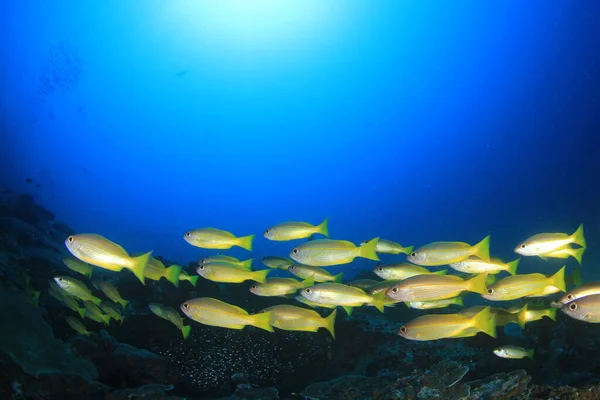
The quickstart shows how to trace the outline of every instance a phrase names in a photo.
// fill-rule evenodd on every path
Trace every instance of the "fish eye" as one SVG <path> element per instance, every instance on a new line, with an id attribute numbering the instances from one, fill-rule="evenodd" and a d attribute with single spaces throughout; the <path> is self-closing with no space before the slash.
<path id="1" fill-rule="evenodd" d="M 398 292 L 398 288 L 396 287 L 394 287 L 390 290 L 394 293 L 397 293 Z"/>
<path id="2" fill-rule="evenodd" d="M 572 294 L 568 294 L 566 297 L 567 300 L 569 300 L 573 299 L 574 296 Z"/>
<path id="3" fill-rule="evenodd" d="M 290 266 L 289 269 L 291 271 L 296 269 L 296 267 L 294 266 Z"/>
<path id="4" fill-rule="evenodd" d="M 523 243 L 520 247 L 522 248 L 520 249 L 525 249 L 526 247 L 525 243 L 524 245 Z"/>
<path id="5" fill-rule="evenodd" d="M 494 293 L 494 289 L 490 288 L 487 290 L 487 293 L 491 295 L 492 294 Z"/>
<path id="6" fill-rule="evenodd" d="M 69 236 L 67 239 L 68 243 L 73 243 L 74 239 L 74 238 L 73 236 Z"/>
<path id="7" fill-rule="evenodd" d="M 377 270 L 380 272 L 383 272 L 383 267 L 379 267 Z"/>
<path id="8" fill-rule="evenodd" d="M 576 311 L 578 307 L 577 304 L 573 303 L 572 302 L 569 306 L 569 309 L 572 311 Z"/>
<path id="9" fill-rule="evenodd" d="M 407 332 L 407 328 L 404 326 L 403 326 L 398 330 L 402 333 L 406 333 Z"/>
<path id="10" fill-rule="evenodd" d="M 252 284 L 251 289 L 253 289 L 253 290 L 257 288 L 257 285 L 253 285 Z"/>
<path id="11" fill-rule="evenodd" d="M 271 232 L 271 230 L 270 229 L 266 229 L 265 232 L 265 234 L 267 234 Z"/>
<path id="12" fill-rule="evenodd" d="M 409 255 L 412 257 L 416 257 L 417 253 L 416 255 L 416 252 L 413 252 Z"/>
<path id="13" fill-rule="evenodd" d="M 186 232 L 185 236 L 187 237 L 191 237 L 191 232 Z"/>
<path id="14" fill-rule="evenodd" d="M 298 254 L 298 249 L 296 248 L 292 250 L 293 255 L 294 254 Z"/>
<path id="15" fill-rule="evenodd" d="M 306 288 L 305 291 L 305 293 L 310 294 L 311 293 L 311 289 L 310 288 Z"/>
<path id="16" fill-rule="evenodd" d="M 204 265 L 200 265 L 199 268 L 200 270 L 204 270 Z"/>
<path id="17" fill-rule="evenodd" d="M 183 303 L 183 307 L 186 309 L 189 309 L 189 303 L 185 302 L 187 303 Z"/>

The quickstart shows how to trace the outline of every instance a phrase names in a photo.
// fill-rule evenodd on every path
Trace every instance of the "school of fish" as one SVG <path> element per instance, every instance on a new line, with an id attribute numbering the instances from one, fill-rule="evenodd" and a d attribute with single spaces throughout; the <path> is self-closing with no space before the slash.
<path id="1" fill-rule="evenodd" d="M 265 230 L 263 237 L 274 242 L 308 239 L 290 250 L 289 257 L 267 256 L 261 260 L 267 269 L 253 270 L 253 259 L 242 260 L 221 254 L 201 259 L 193 277 L 177 265 L 166 266 L 150 252 L 139 255 L 130 254 L 121 246 L 98 234 L 78 234 L 69 236 L 64 242 L 72 257 L 63 258 L 65 266 L 92 282 L 92 287 L 103 294 L 104 299 L 97 296 L 84 281 L 65 275 L 57 276 L 49 282 L 49 294 L 80 317 L 67 316 L 65 321 L 77 332 L 87 336 L 91 334 L 82 322 L 86 318 L 107 325 L 113 320 L 123 323 L 128 300 L 123 299 L 114 285 L 107 281 L 91 280 L 94 267 L 116 272 L 127 268 L 145 285 L 145 279 L 156 280 L 164 278 L 177 287 L 185 280 L 195 287 L 200 277 L 219 283 L 238 283 L 253 281 L 250 292 L 258 296 L 292 298 L 299 302 L 298 306 L 284 304 L 271 306 L 252 315 L 238 306 L 213 298 L 205 297 L 189 299 L 178 306 L 185 317 L 202 324 L 239 330 L 249 325 L 271 332 L 275 329 L 315 332 L 323 327 L 335 338 L 335 320 L 339 306 L 350 316 L 356 307 L 371 306 L 382 312 L 388 307 L 403 303 L 408 307 L 423 310 L 439 309 L 454 306 L 463 307 L 463 299 L 468 292 L 474 293 L 491 302 L 544 297 L 562 293 L 561 297 L 544 308 L 531 303 L 504 308 L 482 305 L 463 308 L 456 313 L 428 313 L 405 323 L 396 333 L 406 339 L 419 341 L 471 337 L 481 332 L 495 338 L 496 328 L 512 323 L 522 326 L 545 317 L 555 320 L 557 309 L 572 318 L 591 323 L 600 323 L 600 282 L 580 284 L 578 275 L 565 276 L 566 266 L 551 274 L 517 274 L 520 258 L 508 263 L 490 256 L 490 235 L 473 245 L 461 242 L 434 242 L 417 248 L 374 237 L 357 245 L 349 241 L 330 239 L 328 219 L 317 225 L 294 221 L 280 223 Z M 572 257 L 581 265 L 586 246 L 582 223 L 574 233 L 543 233 L 532 236 L 516 246 L 514 250 L 519 256 L 566 259 Z M 229 232 L 213 228 L 201 228 L 186 232 L 183 237 L 190 245 L 204 249 L 225 250 L 237 246 L 251 252 L 255 235 L 237 237 Z M 333 275 L 324 268 L 351 263 L 357 256 L 379 262 L 378 254 L 406 255 L 406 262 L 374 266 L 373 271 L 382 281 L 366 279 L 343 282 L 343 273 Z M 187 325 L 177 309 L 161 304 L 148 304 L 150 312 L 174 325 L 185 339 L 190 335 L 191 325 Z M 504 358 L 533 358 L 533 350 L 507 344 L 492 350 L 496 356 Z M 291 277 L 267 277 L 272 270 L 286 270 Z M 325 317 L 312 308 L 331 309 Z M 434 271 L 428 268 L 443 266 L 448 268 Z M 498 279 L 497 275 L 504 273 L 508 276 Z M 326 238 L 314 239 L 318 234 Z"/>

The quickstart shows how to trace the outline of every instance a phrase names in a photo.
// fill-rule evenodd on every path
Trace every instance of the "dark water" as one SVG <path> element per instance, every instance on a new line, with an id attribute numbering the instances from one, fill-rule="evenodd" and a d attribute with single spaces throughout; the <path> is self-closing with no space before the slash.
<path id="1" fill-rule="evenodd" d="M 83 322 L 92 336 L 77 335 L 64 319 L 78 315 L 48 294 L 49 281 L 60 274 L 83 280 L 100 299 L 107 299 L 87 278 L 66 268 L 61 258 L 70 255 L 63 241 L 74 233 L 96 233 L 111 239 L 131 253 L 153 252 L 166 266 L 178 265 L 195 277 L 198 259 L 219 253 L 253 261 L 254 269 L 263 269 L 263 256 L 286 256 L 303 241 L 273 242 L 263 237 L 264 229 L 288 220 L 318 224 L 327 216 L 331 238 L 358 243 L 375 236 L 418 247 L 434 241 L 459 241 L 474 244 L 491 234 L 491 255 L 508 262 L 517 258 L 513 248 L 533 234 L 547 232 L 571 233 L 583 222 L 587 244 L 580 271 L 575 260 L 522 257 L 518 272 L 553 274 L 566 264 L 568 285 L 577 271 L 586 283 L 598 280 L 600 149 L 600 6 L 594 2 L 473 2 L 452 3 L 275 1 L 163 2 L 112 1 L 94 4 L 63 0 L 46 4 L 29 0 L 0 6 L 0 200 L 1 398 L 190 398 L 316 398 L 320 399 L 471 398 L 540 398 L 598 394 L 598 325 L 570 319 L 559 311 L 556 318 L 498 328 L 498 338 L 484 336 L 423 342 L 405 340 L 396 333 L 405 322 L 429 313 L 457 313 L 460 307 L 421 312 L 398 304 L 381 314 L 372 307 L 358 307 L 350 317 L 338 306 L 335 340 L 326 332 L 263 331 L 250 326 L 242 330 L 205 326 L 182 316 L 192 332 L 185 341 L 175 325 L 152 314 L 147 304 L 158 303 L 177 309 L 188 299 L 211 296 L 253 312 L 278 304 L 300 305 L 292 297 L 270 298 L 252 295 L 249 283 L 214 283 L 201 277 L 195 287 L 185 280 L 176 287 L 164 279 L 141 284 L 130 271 L 115 272 L 94 268 L 93 278 L 111 281 L 128 303 L 123 324 L 113 320 L 108 327 L 86 318 Z M 192 247 L 183 238 L 186 231 L 213 226 L 241 236 L 255 234 L 252 252 L 238 248 L 220 251 Z M 373 279 L 376 261 L 358 258 L 351 263 L 327 268 L 332 274 L 344 273 L 344 283 L 358 278 Z M 497 358 L 491 350 L 507 343 L 535 349 L 534 360 Z M 478 304 L 505 307 L 525 304 L 524 300 L 493 304 L 472 293 L 465 297 L 465 306 Z M 406 256 L 380 254 L 381 263 L 402 262 Z M 535 300 L 535 307 L 544 308 L 560 294 Z M 289 277 L 283 270 L 268 276 Z"/>

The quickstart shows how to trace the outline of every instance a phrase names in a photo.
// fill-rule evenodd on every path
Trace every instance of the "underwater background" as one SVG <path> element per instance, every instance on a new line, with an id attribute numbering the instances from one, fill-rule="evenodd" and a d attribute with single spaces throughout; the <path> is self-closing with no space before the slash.
<path id="1" fill-rule="evenodd" d="M 94 275 L 110 281 L 130 303 L 123 311 L 125 320 L 107 325 L 83 320 L 92 335 L 78 335 L 64 320 L 77 315 L 48 295 L 48 281 L 61 274 L 86 279 L 65 267 L 65 238 L 77 233 L 95 233 L 111 239 L 132 253 L 148 253 L 195 276 L 199 259 L 220 254 L 254 260 L 254 269 L 264 269 L 263 256 L 287 257 L 300 242 L 273 242 L 262 236 L 265 229 L 287 220 L 318 224 L 328 217 L 330 238 L 358 243 L 378 237 L 417 247 L 436 241 L 458 241 L 474 244 L 491 234 L 491 254 L 508 262 L 518 257 L 514 247 L 533 234 L 551 232 L 573 233 L 583 222 L 587 244 L 580 270 L 575 259 L 521 258 L 519 273 L 553 274 L 567 264 L 567 276 L 580 272 L 584 283 L 599 280 L 600 194 L 600 2 L 526 1 L 455 2 L 270 0 L 49 2 L 25 0 L 0 4 L 0 232 L 0 321 L 0 399 L 232 398 L 281 399 L 538 398 L 600 398 L 600 327 L 559 314 L 520 327 L 508 324 L 496 339 L 484 335 L 424 342 L 410 341 L 396 334 L 403 323 L 430 312 L 395 306 L 382 313 L 369 307 L 357 308 L 351 316 L 338 309 L 335 341 L 328 332 L 262 331 L 253 327 L 237 330 L 202 325 L 180 314 L 192 331 L 186 340 L 172 324 L 151 314 L 147 304 L 160 303 L 178 310 L 184 301 L 199 297 L 213 297 L 252 312 L 281 303 L 299 305 L 293 298 L 257 297 L 248 290 L 252 283 L 215 283 L 200 277 L 195 287 L 183 281 L 176 287 L 164 279 L 141 284 L 132 273 L 94 269 Z M 216 227 L 240 236 L 255 234 L 253 249 L 210 250 L 189 245 L 183 234 L 200 227 Z M 333 275 L 343 272 L 344 281 L 379 278 L 371 272 L 379 262 L 361 258 L 326 269 Z M 535 348 L 535 359 L 502 359 L 491 352 L 499 343 Z M 381 263 L 405 262 L 405 256 L 381 254 Z M 466 305 L 489 304 L 470 293 Z M 274 271 L 270 276 L 292 277 L 287 271 Z"/>

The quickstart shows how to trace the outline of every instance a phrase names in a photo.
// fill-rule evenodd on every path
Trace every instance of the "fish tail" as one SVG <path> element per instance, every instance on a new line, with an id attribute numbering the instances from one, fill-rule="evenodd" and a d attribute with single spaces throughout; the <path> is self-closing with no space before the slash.
<path id="1" fill-rule="evenodd" d="M 460 306 L 464 306 L 464 295 L 459 295 L 458 297 L 457 295 L 457 300 L 455 304 Z"/>
<path id="2" fill-rule="evenodd" d="M 238 241 L 237 246 L 241 247 L 249 251 L 252 251 L 253 247 L 252 243 L 255 235 L 253 234 L 251 235 L 250 235 L 238 238 Z"/>
<path id="3" fill-rule="evenodd" d="M 167 280 L 177 287 L 179 286 L 179 276 L 181 272 L 181 267 L 177 265 L 172 265 L 166 269 L 165 276 Z"/>
<path id="4" fill-rule="evenodd" d="M 402 251 L 400 252 L 406 254 L 407 254 L 407 255 L 411 253 L 413 251 L 414 247 L 415 246 L 407 246 L 409 247 L 404 247 Z"/>
<path id="5" fill-rule="evenodd" d="M 571 236 L 572 242 L 580 246 L 585 249 L 586 247 L 586 241 L 584 235 L 584 231 L 583 224 L 584 223 L 580 224 L 578 228 Z"/>
<path id="6" fill-rule="evenodd" d="M 344 274 L 343 272 L 340 273 L 334 276 L 334 278 L 333 282 L 338 283 L 342 283 Z"/>
<path id="7" fill-rule="evenodd" d="M 253 258 L 248 259 L 243 261 L 240 261 L 238 265 L 242 268 L 247 270 L 251 270 L 252 268 Z"/>
<path id="8" fill-rule="evenodd" d="M 79 332 L 83 335 L 87 337 L 90 337 L 91 336 L 91 332 L 86 330 L 87 331 Z"/>
<path id="9" fill-rule="evenodd" d="M 133 258 L 134 266 L 130 269 L 142 283 L 145 284 L 144 276 L 146 267 L 150 258 L 152 254 L 152 250 L 140 256 Z"/>
<path id="10" fill-rule="evenodd" d="M 254 277 L 250 278 L 254 280 L 257 282 L 261 283 L 265 283 L 266 282 L 266 278 L 268 274 L 271 270 L 267 269 L 265 270 L 261 270 L 252 272 L 252 276 Z"/>
<path id="11" fill-rule="evenodd" d="M 448 270 L 446 269 L 445 269 L 431 273 L 434 275 L 447 275 Z"/>
<path id="12" fill-rule="evenodd" d="M 467 290 L 477 293 L 481 294 L 485 294 L 487 291 L 487 287 L 486 283 L 488 274 L 486 273 L 482 273 L 467 281 Z"/>
<path id="13" fill-rule="evenodd" d="M 183 326 L 182 329 L 182 333 L 184 340 L 188 338 L 189 335 L 191 330 L 191 326 Z"/>
<path id="14" fill-rule="evenodd" d="M 342 306 L 342 307 L 346 312 L 348 316 L 351 316 L 353 312 L 353 307 L 347 306 Z"/>
<path id="15" fill-rule="evenodd" d="M 77 311 L 80 316 L 82 320 L 84 319 L 87 311 L 85 308 L 77 308 Z"/>
<path id="16" fill-rule="evenodd" d="M 100 317 L 104 323 L 106 327 L 107 326 L 108 326 L 110 322 L 111 317 L 108 315 L 100 315 Z"/>
<path id="17" fill-rule="evenodd" d="M 566 292 L 566 288 L 565 275 L 566 266 L 563 266 L 559 271 L 550 278 L 551 282 L 551 286 L 553 286 L 563 292 Z"/>
<path id="18" fill-rule="evenodd" d="M 491 313 L 490 307 L 486 307 L 481 311 L 477 314 L 472 317 L 473 324 L 483 332 L 492 337 L 496 339 L 496 316 Z"/>
<path id="19" fill-rule="evenodd" d="M 311 275 L 311 276 L 301 282 L 301 287 L 303 288 L 310 287 L 315 285 L 314 276 L 314 274 Z"/>
<path id="20" fill-rule="evenodd" d="M 474 246 L 475 250 L 475 254 L 473 254 L 486 262 L 490 262 L 489 250 L 490 246 L 490 235 L 488 235 L 482 240 Z"/>
<path id="21" fill-rule="evenodd" d="M 488 274 L 488 276 L 486 280 L 486 285 L 489 286 L 493 285 L 497 280 L 496 276 L 492 274 Z"/>
<path id="22" fill-rule="evenodd" d="M 558 309 L 559 308 L 550 308 L 546 311 L 548 312 L 547 315 L 551 320 L 556 321 L 556 317 Z"/>
<path id="23" fill-rule="evenodd" d="M 381 291 L 373 296 L 372 305 L 378 310 L 383 313 L 384 311 L 384 305 L 386 300 L 385 291 Z"/>
<path id="24" fill-rule="evenodd" d="M 198 281 L 200 277 L 199 275 L 197 276 L 193 276 L 189 277 L 188 281 L 192 284 L 193 287 L 196 287 Z"/>
<path id="25" fill-rule="evenodd" d="M 532 349 L 527 352 L 527 357 L 531 359 L 532 361 L 534 358 L 534 349 Z"/>
<path id="26" fill-rule="evenodd" d="M 508 263 L 507 266 L 508 266 L 507 271 L 508 272 L 512 275 L 516 275 L 518 266 L 520 262 L 520 259 L 517 259 L 513 261 Z"/>
<path id="27" fill-rule="evenodd" d="M 124 310 L 129 302 L 129 301 L 126 300 L 121 298 L 118 302 L 121 306 L 123 310 Z"/>
<path id="28" fill-rule="evenodd" d="M 576 249 L 571 249 L 570 254 L 573 258 L 575 258 L 580 265 L 582 264 L 582 259 L 583 253 L 584 253 L 586 248 L 585 247 L 581 247 Z"/>
<path id="29" fill-rule="evenodd" d="M 92 278 L 93 268 L 94 267 L 90 268 L 89 273 L 86 274 L 87 278 L 90 279 Z"/>
<path id="30" fill-rule="evenodd" d="M 93 296 L 90 298 L 90 302 L 91 301 L 95 304 L 99 306 L 102 302 L 102 300 L 100 298 Z"/>
<path id="31" fill-rule="evenodd" d="M 359 247 L 359 256 L 365 258 L 377 261 L 379 261 L 379 259 L 376 252 L 376 247 L 378 243 L 379 238 L 374 238 L 363 245 Z"/>
<path id="32" fill-rule="evenodd" d="M 266 312 L 253 315 L 253 320 L 251 324 L 252 325 L 258 328 L 269 331 L 269 332 L 273 332 L 274 330 L 271 324 L 272 311 L 268 311 L 270 312 Z"/>
<path id="33" fill-rule="evenodd" d="M 517 318 L 517 322 L 521 328 L 524 328 L 526 323 L 527 323 L 526 316 L 528 306 L 526 303 L 518 313 Z"/>
<path id="34" fill-rule="evenodd" d="M 334 340 L 335 338 L 335 331 L 334 329 L 335 325 L 335 321 L 337 313 L 337 309 L 334 309 L 329 316 L 325 318 L 326 322 L 325 328 L 329 331 L 333 338 Z"/>
<path id="35" fill-rule="evenodd" d="M 324 218 L 326 219 L 317 227 L 317 233 L 319 233 L 327 237 L 329 237 L 328 218 Z"/>
<path id="36" fill-rule="evenodd" d="M 582 284 L 582 270 L 581 266 L 576 266 L 578 267 L 575 267 L 573 272 L 571 275 L 571 282 L 574 286 L 578 286 Z"/>

